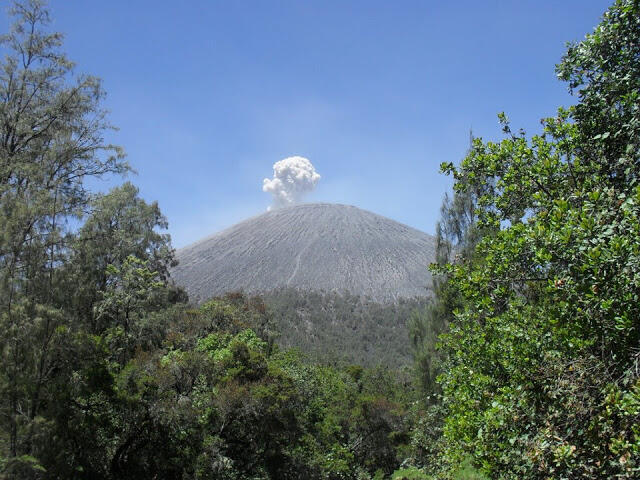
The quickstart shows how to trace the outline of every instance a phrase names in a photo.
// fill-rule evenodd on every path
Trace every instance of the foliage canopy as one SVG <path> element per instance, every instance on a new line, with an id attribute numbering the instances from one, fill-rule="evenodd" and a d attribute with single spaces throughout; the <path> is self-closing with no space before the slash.
<path id="1" fill-rule="evenodd" d="M 443 343 L 448 356 L 441 379 L 444 392 L 446 457 L 452 465 L 470 453 L 486 473 L 495 478 L 636 478 L 640 467 L 639 348 L 640 210 L 640 130 L 640 5 L 633 1 L 617 1 L 604 16 L 600 25 L 582 43 L 571 45 L 556 70 L 578 96 L 579 103 L 543 121 L 543 133 L 529 138 L 522 132 L 514 135 L 504 114 L 499 117 L 507 138 L 498 143 L 474 140 L 472 149 L 459 168 L 443 164 L 443 170 L 454 175 L 456 192 L 478 192 L 478 228 L 486 233 L 478 243 L 474 260 L 442 266 L 463 302 Z"/>

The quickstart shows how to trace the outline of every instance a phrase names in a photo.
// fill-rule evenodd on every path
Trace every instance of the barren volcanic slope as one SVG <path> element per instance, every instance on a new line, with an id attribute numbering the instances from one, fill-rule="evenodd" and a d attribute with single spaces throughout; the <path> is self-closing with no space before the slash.
<path id="1" fill-rule="evenodd" d="M 267 212 L 242 222 L 230 228 L 177 251 L 178 266 L 172 272 L 173 278 L 186 289 L 193 301 L 201 301 L 231 291 L 243 290 L 248 293 L 266 292 L 278 287 L 287 287 L 316 291 L 335 291 L 368 296 L 377 301 L 391 301 L 401 297 L 426 296 L 431 285 L 431 278 L 427 268 L 434 258 L 434 237 L 389 219 L 352 206 L 333 204 L 303 204 Z"/>

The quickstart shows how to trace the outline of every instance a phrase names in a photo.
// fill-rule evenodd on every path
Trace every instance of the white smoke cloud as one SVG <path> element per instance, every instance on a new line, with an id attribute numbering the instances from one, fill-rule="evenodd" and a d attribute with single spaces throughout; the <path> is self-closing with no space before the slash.
<path id="1" fill-rule="evenodd" d="M 272 179 L 265 178 L 263 181 L 263 191 L 273 195 L 273 204 L 269 209 L 281 207 L 298 203 L 305 194 L 312 191 L 321 177 L 316 171 L 314 167 L 308 159 L 298 156 L 292 156 L 276 162 L 273 166 L 274 174 Z"/>

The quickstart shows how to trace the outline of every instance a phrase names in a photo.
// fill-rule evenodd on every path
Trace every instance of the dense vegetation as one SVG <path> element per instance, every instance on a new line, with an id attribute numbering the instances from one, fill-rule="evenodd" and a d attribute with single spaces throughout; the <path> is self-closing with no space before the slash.
<path id="1" fill-rule="evenodd" d="M 412 350 L 407 343 L 408 334 L 407 323 L 413 312 L 423 310 L 429 303 L 429 298 L 401 299 L 394 303 L 380 303 L 367 298 L 346 293 L 301 291 L 293 288 L 282 288 L 261 294 L 272 315 L 274 331 L 281 332 L 276 340 L 280 346 L 287 348 L 299 348 L 311 358 L 321 362 L 344 365 L 357 364 L 367 367 L 384 366 L 399 370 L 408 370 L 412 362 Z"/>
<path id="2" fill-rule="evenodd" d="M 444 200 L 438 232 L 435 296 L 430 305 L 402 304 L 375 316 L 365 300 L 331 294 L 311 296 L 283 290 L 266 302 L 235 293 L 195 308 L 168 277 L 175 258 L 158 204 L 144 202 L 130 182 L 98 196 L 86 188 L 87 178 L 128 171 L 121 149 L 103 142 L 109 125 L 100 103 L 104 95 L 98 78 L 73 75 L 73 65 L 61 52 L 61 35 L 47 32 L 48 11 L 39 0 L 15 3 L 13 28 L 2 40 L 3 59 L 0 74 L 0 478 L 158 478 L 261 478 L 568 479 L 636 478 L 640 477 L 640 5 L 637 0 L 618 0 L 587 39 L 569 47 L 556 72 L 577 96 L 577 104 L 544 121 L 541 135 L 514 134 L 505 115 L 500 116 L 506 138 L 497 143 L 475 139 L 460 166 L 442 165 L 456 179 L 453 196 Z M 415 363 L 413 380 L 395 370 L 348 364 L 374 362 L 358 351 L 327 362 L 331 350 L 348 349 L 351 339 L 375 338 L 391 334 L 399 358 L 411 348 Z M 317 337 L 333 343 L 309 355 L 278 346 L 290 331 L 304 343 L 304 315 L 314 322 L 321 309 L 356 333 L 341 339 L 323 326 Z M 393 334 L 392 319 L 405 317 L 412 308 L 405 346 Z M 370 332 L 354 322 L 369 319 Z"/>
<path id="3" fill-rule="evenodd" d="M 636 478 L 640 476 L 640 166 L 640 3 L 632 0 L 618 0 L 604 16 L 599 26 L 580 43 L 570 45 L 556 72 L 577 96 L 578 103 L 542 121 L 543 133 L 529 138 L 524 132 L 513 133 L 505 115 L 499 116 L 507 138 L 498 143 L 474 139 L 471 150 L 459 167 L 443 164 L 443 170 L 455 176 L 455 193 L 475 205 L 471 253 L 460 247 L 458 260 L 435 268 L 446 277 L 446 294 L 439 299 L 450 304 L 449 332 L 443 336 L 440 369 L 442 437 L 436 447 L 445 470 L 467 458 L 492 479 L 563 478 L 571 479 Z"/>

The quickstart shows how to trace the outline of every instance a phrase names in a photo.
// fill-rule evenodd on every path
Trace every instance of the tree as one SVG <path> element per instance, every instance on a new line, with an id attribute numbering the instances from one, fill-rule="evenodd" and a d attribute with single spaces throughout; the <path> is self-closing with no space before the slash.
<path id="1" fill-rule="evenodd" d="M 442 435 L 444 420 L 441 388 L 437 380 L 442 371 L 446 353 L 439 347 L 441 336 L 447 332 L 455 317 L 455 312 L 463 307 L 464 297 L 458 287 L 441 268 L 449 263 L 459 264 L 472 263 L 475 259 L 475 248 L 482 235 L 488 235 L 489 231 L 481 232 L 476 222 L 476 212 L 479 190 L 475 188 L 464 191 L 455 191 L 452 196 L 445 194 L 440 210 L 440 218 L 436 225 L 436 263 L 430 267 L 433 273 L 433 297 L 427 306 L 413 311 L 408 322 L 411 345 L 413 349 L 414 369 L 420 392 L 420 411 L 416 413 L 412 436 L 414 462 L 430 472 L 435 473 L 439 467 L 442 445 Z M 473 134 L 470 133 L 469 153 L 473 144 Z"/>
<path id="2" fill-rule="evenodd" d="M 97 334 L 101 328 L 96 322 L 94 307 L 107 287 L 109 275 L 108 269 L 119 269 L 132 256 L 146 263 L 149 271 L 156 272 L 159 281 L 166 283 L 169 279 L 169 268 L 176 265 L 169 235 L 157 231 L 167 228 L 167 220 L 162 214 L 156 202 L 149 204 L 138 196 L 139 191 L 135 186 L 128 182 L 120 186 L 112 189 L 108 194 L 95 196 L 88 205 L 89 214 L 70 244 L 70 257 L 65 267 L 65 281 L 72 282 L 68 290 L 74 294 L 68 296 L 70 310 L 74 310 L 81 321 L 91 321 L 91 328 Z M 173 296 L 185 298 L 183 294 L 176 290 Z"/>
<path id="3" fill-rule="evenodd" d="M 470 453 L 485 473 L 502 478 L 637 478 L 640 461 L 640 381 L 637 368 L 640 337 L 638 283 L 640 276 L 640 191 L 639 132 L 640 5 L 634 0 L 619 0 L 607 11 L 598 27 L 580 43 L 571 46 L 556 70 L 578 92 L 579 104 L 543 121 L 544 133 L 530 138 L 512 132 L 505 115 L 499 116 L 507 137 L 498 144 L 475 139 L 472 149 L 459 168 L 444 164 L 443 170 L 454 175 L 457 192 L 479 191 L 477 214 L 480 227 L 496 231 L 479 239 L 474 262 L 450 264 L 441 269 L 462 295 L 462 305 L 444 341 L 447 361 L 442 378 L 445 409 L 445 457 L 453 466 Z"/>
<path id="4" fill-rule="evenodd" d="M 9 33 L 1 37 L 0 44 L 6 56 L 0 67 L 0 349 L 2 357 L 0 363 L 0 421 L 9 438 L 8 456 L 12 459 L 29 458 L 38 415 L 44 404 L 43 389 L 52 375 L 51 353 L 58 335 L 57 330 L 64 320 L 64 314 L 59 307 L 61 292 L 56 289 L 58 269 L 66 254 L 68 220 L 81 214 L 90 199 L 83 181 L 88 177 L 121 172 L 128 170 L 121 148 L 104 143 L 103 135 L 110 127 L 100 103 L 104 95 L 99 79 L 92 76 L 73 76 L 73 65 L 60 50 L 62 35 L 46 32 L 50 14 L 41 0 L 15 2 L 10 11 L 15 20 Z"/>
<path id="5" fill-rule="evenodd" d="M 440 275 L 433 275 L 433 297 L 430 304 L 421 309 L 415 309 L 410 316 L 408 324 L 418 382 L 429 403 L 436 401 L 439 390 L 436 378 L 440 371 L 441 357 L 436 347 L 439 336 L 447 330 L 456 310 L 462 306 L 462 297 L 455 285 L 448 281 L 448 276 L 437 269 L 449 263 L 473 262 L 475 248 L 482 234 L 487 236 L 488 232 L 480 232 L 476 220 L 477 199 L 480 193 L 478 188 L 461 191 L 455 191 L 451 197 L 446 193 L 440 209 L 440 218 L 436 225 L 436 261 L 432 269 Z M 473 144 L 473 134 L 470 132 L 470 151 Z"/>

